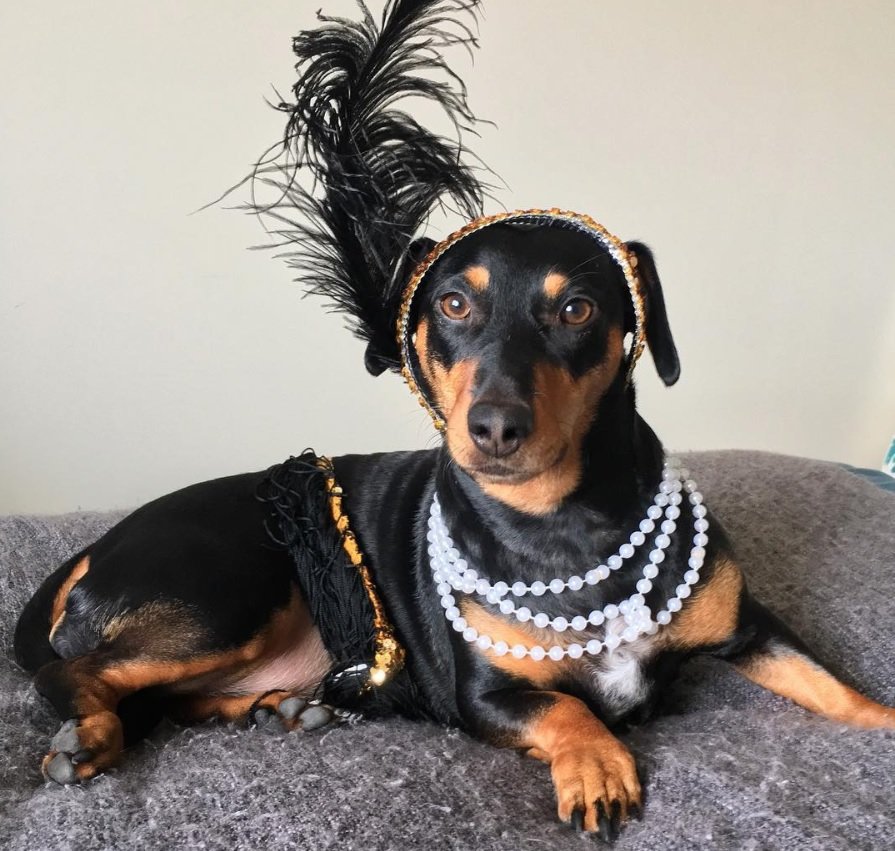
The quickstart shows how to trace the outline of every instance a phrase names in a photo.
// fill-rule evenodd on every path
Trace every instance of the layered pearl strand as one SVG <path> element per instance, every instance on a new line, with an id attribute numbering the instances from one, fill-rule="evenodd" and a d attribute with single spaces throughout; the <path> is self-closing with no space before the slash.
<path id="1" fill-rule="evenodd" d="M 567 656 L 573 659 L 614 650 L 624 642 L 629 643 L 670 623 L 699 579 L 708 540 L 707 512 L 700 492 L 688 472 L 669 459 L 665 464 L 659 489 L 639 526 L 613 556 L 582 574 L 531 583 L 502 581 L 492 582 L 470 566 L 456 548 L 442 517 L 442 510 L 436 493 L 431 503 L 427 534 L 429 558 L 434 580 L 446 618 L 465 640 L 499 656 L 509 654 L 519 659 L 527 657 L 537 661 L 548 658 L 557 662 Z M 553 617 L 524 605 L 518 605 L 513 598 L 540 597 L 549 592 L 556 595 L 598 585 L 637 553 L 659 524 L 635 589 L 626 599 L 569 619 L 562 616 Z M 571 630 L 580 633 L 591 627 L 604 627 L 604 640 L 592 639 L 583 644 L 577 642 L 544 646 L 509 645 L 477 631 L 460 614 L 454 592 L 479 595 L 506 615 L 512 615 L 521 623 L 531 622 L 535 627 L 561 633 Z M 685 494 L 693 517 L 693 543 L 683 581 L 654 617 L 645 602 L 645 595 L 651 591 L 677 527 Z"/>

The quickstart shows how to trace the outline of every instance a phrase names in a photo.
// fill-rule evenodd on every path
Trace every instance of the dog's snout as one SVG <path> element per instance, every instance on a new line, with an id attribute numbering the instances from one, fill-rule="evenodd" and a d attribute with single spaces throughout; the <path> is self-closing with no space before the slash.
<path id="1" fill-rule="evenodd" d="M 533 427 L 533 415 L 530 407 L 520 403 L 493 403 L 484 401 L 475 403 L 468 411 L 468 428 L 471 439 L 482 452 L 497 458 L 509 456 L 518 449 L 526 438 L 531 434 Z"/>

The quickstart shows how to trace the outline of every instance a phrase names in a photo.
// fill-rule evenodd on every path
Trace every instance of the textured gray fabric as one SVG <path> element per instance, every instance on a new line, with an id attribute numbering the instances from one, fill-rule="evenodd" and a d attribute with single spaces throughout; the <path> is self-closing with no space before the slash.
<path id="1" fill-rule="evenodd" d="M 24 601 L 49 570 L 116 520 L 121 514 L 78 514 L 52 518 L 9 518 L 0 522 L 0 642 L 0 849 L 182 848 L 410 849 L 580 849 L 582 840 L 556 821 L 548 770 L 542 764 L 482 745 L 457 732 L 398 720 L 327 729 L 324 733 L 280 735 L 213 724 L 183 730 L 168 724 L 127 754 L 123 767 L 80 788 L 43 785 L 38 761 L 59 724 L 9 658 L 12 625 Z M 719 662 L 692 662 L 669 694 L 669 713 L 626 736 L 646 777 L 647 801 L 644 821 L 627 828 L 616 847 L 620 849 L 892 849 L 895 845 L 895 733 L 857 731 L 819 719 L 745 681 Z M 689 462 L 716 514 L 725 522 L 754 590 L 850 681 L 880 701 L 895 702 L 895 577 L 893 571 L 895 498 L 835 465 L 758 453 L 728 452 L 691 455 Z"/>

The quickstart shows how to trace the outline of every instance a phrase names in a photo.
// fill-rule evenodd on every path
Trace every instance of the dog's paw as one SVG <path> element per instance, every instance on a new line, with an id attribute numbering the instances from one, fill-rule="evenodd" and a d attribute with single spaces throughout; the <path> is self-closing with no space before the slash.
<path id="1" fill-rule="evenodd" d="M 621 743 L 614 740 L 602 740 L 591 745 L 586 744 L 560 752 L 551 759 L 551 773 L 556 791 L 560 820 L 573 826 L 576 830 L 594 833 L 605 842 L 613 842 L 629 818 L 639 818 L 641 811 L 641 787 L 633 757 Z"/>
<path id="2" fill-rule="evenodd" d="M 123 735 L 120 719 L 113 712 L 102 712 L 80 718 L 65 721 L 51 741 L 50 748 L 42 763 L 42 773 L 47 780 L 63 785 L 78 783 L 87 780 L 116 764 L 123 748 Z"/>
<path id="3" fill-rule="evenodd" d="M 289 696 L 284 698 L 262 699 L 252 710 L 250 720 L 254 726 L 270 731 L 282 730 L 289 731 L 295 730 L 310 731 L 316 730 L 342 718 L 344 714 L 332 707 L 318 702 L 311 702 L 297 696 Z"/>

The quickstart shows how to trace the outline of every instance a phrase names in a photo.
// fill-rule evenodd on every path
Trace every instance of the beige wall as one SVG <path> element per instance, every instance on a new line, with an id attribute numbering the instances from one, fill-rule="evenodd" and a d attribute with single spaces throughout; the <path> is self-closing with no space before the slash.
<path id="1" fill-rule="evenodd" d="M 261 100 L 291 82 L 290 34 L 313 23 L 318 2 L 213 0 L 4 4 L 0 23 L 0 139 L 0 511 L 44 512 L 131 505 L 191 481 L 270 464 L 309 445 L 328 453 L 418 447 L 434 442 L 429 426 L 397 377 L 367 378 L 360 347 L 315 300 L 304 300 L 283 264 L 245 248 L 263 237 L 254 220 L 222 209 L 188 215 L 244 174 L 249 163 L 280 131 L 280 119 Z M 457 53 L 476 111 L 500 126 L 486 129 L 476 148 L 509 184 L 499 197 L 506 206 L 557 205 L 589 212 L 623 237 L 645 239 L 655 250 L 683 363 L 683 380 L 672 390 L 661 389 L 647 360 L 639 368 L 642 410 L 668 443 L 677 448 L 750 447 L 877 465 L 895 421 L 895 306 L 892 198 L 895 194 L 895 3 L 882 2 L 633 2 L 489 0 L 474 67 Z M 355 14 L 349 0 L 325 0 L 330 11 Z"/>

